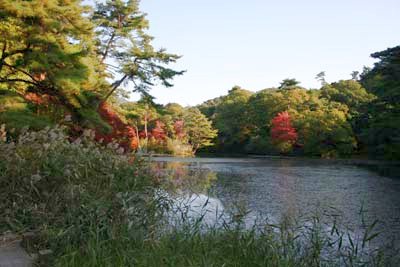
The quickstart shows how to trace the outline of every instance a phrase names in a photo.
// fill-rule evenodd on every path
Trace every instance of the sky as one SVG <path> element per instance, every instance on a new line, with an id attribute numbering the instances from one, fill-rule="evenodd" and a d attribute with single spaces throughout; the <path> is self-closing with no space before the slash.
<path id="1" fill-rule="evenodd" d="M 150 24 L 149 34 L 155 37 L 153 44 L 156 48 L 165 48 L 169 51 L 183 56 L 178 63 L 171 66 L 179 70 L 187 70 L 185 74 L 174 79 L 174 88 L 155 86 L 150 93 L 156 97 L 156 102 L 164 104 L 174 102 L 184 105 L 195 105 L 212 98 L 226 94 L 235 84 L 252 91 L 278 86 L 284 78 L 294 78 L 300 81 L 302 86 L 309 88 L 319 88 L 319 82 L 314 78 L 318 72 L 325 71 L 327 82 L 350 78 L 350 73 L 355 70 L 362 71 L 363 66 L 372 66 L 374 61 L 369 54 L 400 44 L 400 0 L 392 0 L 269 0 L 141 0 L 140 9 L 146 13 Z"/>

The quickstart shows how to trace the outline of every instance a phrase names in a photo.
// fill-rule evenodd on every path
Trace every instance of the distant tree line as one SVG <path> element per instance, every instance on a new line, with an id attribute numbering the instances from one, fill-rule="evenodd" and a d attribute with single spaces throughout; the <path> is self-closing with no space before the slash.
<path id="1" fill-rule="evenodd" d="M 325 79 L 325 72 L 319 73 L 316 78 L 320 81 L 322 85 L 320 89 L 306 89 L 299 86 L 299 82 L 294 79 L 285 79 L 278 88 L 269 88 L 254 93 L 236 86 L 229 91 L 228 95 L 209 100 L 197 107 L 211 120 L 218 131 L 218 136 L 215 146 L 207 151 L 226 153 L 284 154 L 315 156 L 328 158 L 335 157 L 343 157 L 355 155 L 364 155 L 375 158 L 400 159 L 400 45 L 371 55 L 379 60 L 372 69 L 365 68 L 361 75 L 357 72 L 351 72 L 351 79 L 331 83 L 327 83 Z"/>

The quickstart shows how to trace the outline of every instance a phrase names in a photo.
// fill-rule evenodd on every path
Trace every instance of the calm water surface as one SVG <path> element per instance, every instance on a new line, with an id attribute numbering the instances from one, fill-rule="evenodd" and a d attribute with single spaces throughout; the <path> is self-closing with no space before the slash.
<path id="1" fill-rule="evenodd" d="M 386 240 L 394 238 L 395 243 L 400 244 L 400 179 L 384 177 L 361 167 L 320 160 L 290 159 L 259 159 L 237 158 L 178 158 L 161 157 L 152 159 L 152 168 L 155 174 L 164 181 L 167 189 L 176 199 L 185 200 L 192 205 L 194 215 L 207 201 L 207 220 L 215 220 L 215 211 L 233 210 L 239 207 L 249 212 L 245 219 L 250 226 L 258 217 L 267 218 L 273 222 L 278 222 L 283 216 L 292 215 L 298 217 L 318 213 L 331 219 L 335 218 L 344 226 L 355 233 L 364 229 L 375 220 L 379 220 L 379 230 L 385 231 L 380 238 Z"/>

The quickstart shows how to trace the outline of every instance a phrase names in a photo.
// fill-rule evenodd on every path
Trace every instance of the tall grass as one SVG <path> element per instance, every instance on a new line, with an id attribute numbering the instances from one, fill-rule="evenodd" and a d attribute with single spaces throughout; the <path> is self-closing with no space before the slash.
<path id="1" fill-rule="evenodd" d="M 119 238 L 99 241 L 97 237 L 91 236 L 85 248 L 69 247 L 66 252 L 57 262 L 58 266 L 214 266 L 399 266 L 398 257 L 385 255 L 386 251 L 382 248 L 369 251 L 354 242 L 353 237 L 342 232 L 330 235 L 323 231 L 318 222 L 314 221 L 314 225 L 298 225 L 286 222 L 275 225 L 265 224 L 262 229 L 256 227 L 245 230 L 233 224 L 227 224 L 222 228 L 213 227 L 203 228 L 196 223 L 173 229 L 146 239 L 139 237 L 133 231 L 128 231 Z M 340 237 L 344 238 L 339 245 Z"/>
<path id="2" fill-rule="evenodd" d="M 62 247 L 69 245 L 81 245 L 94 233 L 100 237 L 107 239 L 116 237 L 127 223 L 134 220 L 136 224 L 148 225 L 149 215 L 140 215 L 150 210 L 151 205 L 156 205 L 153 195 L 154 188 L 150 179 L 140 171 L 140 163 L 125 155 L 117 145 L 112 144 L 107 147 L 102 147 L 93 142 L 93 133 L 89 131 L 85 132 L 83 136 L 73 141 L 69 140 L 64 129 L 59 127 L 35 132 L 26 132 L 20 135 L 18 139 L 0 143 L 0 189 L 0 231 L 10 230 L 14 232 L 36 231 L 46 242 L 43 246 L 52 246 L 56 244 Z"/>

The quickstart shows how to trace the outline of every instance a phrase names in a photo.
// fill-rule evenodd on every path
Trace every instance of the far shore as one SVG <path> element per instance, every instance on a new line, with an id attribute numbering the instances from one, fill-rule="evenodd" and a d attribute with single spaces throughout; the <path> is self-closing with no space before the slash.
<path id="1" fill-rule="evenodd" d="M 220 158 L 223 162 L 243 162 L 243 160 L 261 160 L 265 159 L 280 160 L 280 159 L 287 160 L 300 160 L 316 162 L 325 163 L 353 165 L 378 166 L 396 166 L 400 167 L 400 161 L 394 160 L 375 159 L 361 158 L 321 158 L 315 157 L 293 156 L 271 155 L 247 154 L 223 154 L 203 153 L 193 156 L 176 156 L 168 154 L 141 154 L 145 157 L 150 157 L 157 158 L 157 161 L 162 161 L 165 159 L 167 161 L 173 161 L 170 159 L 174 159 L 173 162 L 177 159 L 188 162 L 197 161 L 201 159 L 213 158 L 218 162 Z M 159 159 L 164 158 L 163 160 Z"/>

